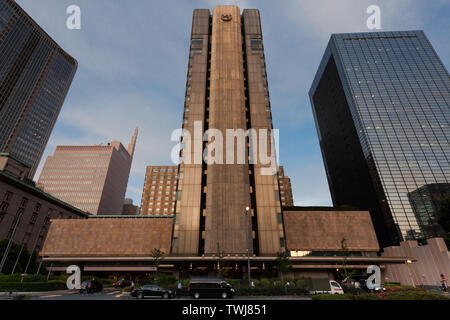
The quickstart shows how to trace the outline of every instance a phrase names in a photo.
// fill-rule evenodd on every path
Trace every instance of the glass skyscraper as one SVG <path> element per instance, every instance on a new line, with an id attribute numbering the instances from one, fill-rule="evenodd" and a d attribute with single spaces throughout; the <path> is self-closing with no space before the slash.
<path id="1" fill-rule="evenodd" d="M 450 182 L 450 82 L 449 73 L 439 58 L 423 31 L 401 31 L 397 32 L 384 32 L 332 34 L 309 93 L 332 197 L 334 205 L 348 205 L 370 210 L 379 241 L 381 246 L 392 245 L 404 240 L 417 238 L 424 235 L 409 196 L 413 191 L 415 207 L 422 201 L 426 204 L 430 200 L 426 192 L 421 195 L 420 190 L 427 190 L 424 186 L 437 183 L 445 184 Z"/>
<path id="2" fill-rule="evenodd" d="M 77 61 L 65 52 L 12 0 L 0 0 L 0 152 L 7 153 L 22 161 L 31 167 L 29 178 L 33 177 L 43 153 L 77 68 Z"/>

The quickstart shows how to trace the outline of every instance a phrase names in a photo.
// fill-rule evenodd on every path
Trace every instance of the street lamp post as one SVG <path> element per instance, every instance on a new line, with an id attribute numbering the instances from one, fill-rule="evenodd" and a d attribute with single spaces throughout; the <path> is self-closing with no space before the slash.
<path id="1" fill-rule="evenodd" d="M 245 216 L 246 224 L 246 236 L 247 248 L 248 264 L 247 269 L 248 267 L 248 275 L 249 283 L 249 287 L 251 287 L 251 279 L 250 262 L 250 257 L 249 246 L 249 242 L 248 237 L 249 239 L 248 232 L 248 214 L 250 209 L 248 206 L 245 208 L 246 212 Z"/>

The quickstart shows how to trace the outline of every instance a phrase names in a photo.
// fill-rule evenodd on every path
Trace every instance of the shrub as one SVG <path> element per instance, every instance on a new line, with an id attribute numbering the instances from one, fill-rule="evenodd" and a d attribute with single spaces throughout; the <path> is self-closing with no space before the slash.
<path id="1" fill-rule="evenodd" d="M 31 274 L 23 277 L 23 282 L 44 282 L 48 279 L 45 275 L 35 274 Z M 5 275 L 7 274 L 0 274 L 0 282 L 22 282 L 22 278 L 21 274 Z"/>
<path id="2" fill-rule="evenodd" d="M 261 280 L 260 278 L 259 285 L 262 287 L 270 287 L 271 285 L 271 281 L 267 278 L 262 278 Z"/>
<path id="3" fill-rule="evenodd" d="M 171 287 L 176 286 L 176 283 L 177 279 L 172 275 L 162 274 L 158 274 L 156 278 L 156 283 L 158 286 L 165 287 Z"/>
<path id="4" fill-rule="evenodd" d="M 236 290 L 236 295 L 239 296 L 280 296 L 285 295 L 285 292 L 284 288 L 280 287 L 272 288 L 274 287 L 264 288 L 255 288 L 241 287 Z M 306 295 L 307 291 L 302 289 L 296 288 L 292 288 L 288 289 L 288 294 L 291 295 Z"/>
<path id="5" fill-rule="evenodd" d="M 306 278 L 302 277 L 303 278 L 300 278 L 296 280 L 295 279 L 295 284 L 297 288 L 301 288 L 306 289 L 307 285 L 308 285 L 307 282 Z"/>
<path id="6" fill-rule="evenodd" d="M 226 281 L 233 287 L 240 287 L 241 284 L 239 279 L 225 279 L 225 281 Z"/>
<path id="7" fill-rule="evenodd" d="M 355 295 L 347 293 L 343 295 L 313 295 L 312 298 L 314 300 L 449 300 L 449 298 L 443 295 L 431 293 L 417 288 L 411 288 L 415 290 L 406 289 L 409 287 L 400 286 L 404 289 L 397 291 L 388 291 L 381 293 L 366 293 Z"/>
<path id="8" fill-rule="evenodd" d="M 130 286 L 126 286 L 128 287 L 124 287 L 122 291 L 123 292 L 131 292 L 132 287 Z"/>
<path id="9" fill-rule="evenodd" d="M 66 282 L 55 280 L 51 280 L 53 281 L 43 282 L 0 282 L 0 290 L 5 291 L 33 292 L 45 291 L 62 290 L 67 289 Z"/>

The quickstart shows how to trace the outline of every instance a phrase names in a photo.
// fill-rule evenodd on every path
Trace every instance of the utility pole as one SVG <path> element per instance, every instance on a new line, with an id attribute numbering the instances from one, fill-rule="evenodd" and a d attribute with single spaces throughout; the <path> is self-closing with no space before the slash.
<path id="1" fill-rule="evenodd" d="M 250 264 L 250 260 L 249 243 L 249 239 L 248 233 L 249 235 L 248 228 L 248 216 L 250 208 L 248 206 L 244 209 L 246 210 L 245 216 L 246 224 L 246 233 L 247 251 L 248 261 L 248 265 L 247 267 L 248 271 L 249 287 L 251 287 L 251 277 Z"/>

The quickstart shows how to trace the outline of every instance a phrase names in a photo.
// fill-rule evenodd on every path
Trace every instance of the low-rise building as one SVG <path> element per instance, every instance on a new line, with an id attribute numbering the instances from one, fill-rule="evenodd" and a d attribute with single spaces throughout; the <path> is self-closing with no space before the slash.
<path id="1" fill-rule="evenodd" d="M 0 240 L 8 240 L 8 243 L 14 243 L 20 245 L 22 249 L 26 249 L 31 253 L 40 251 L 44 243 L 50 224 L 50 219 L 84 219 L 88 217 L 88 214 L 44 192 L 40 189 L 36 187 L 32 181 L 26 178 L 30 167 L 20 161 L 6 154 L 0 155 Z M 8 249 L 6 253 L 8 256 Z"/>
<path id="2" fill-rule="evenodd" d="M 139 215 L 140 211 L 140 207 L 133 204 L 133 200 L 128 198 L 125 198 L 124 203 L 122 209 L 122 215 L 126 216 L 130 216 Z"/>

